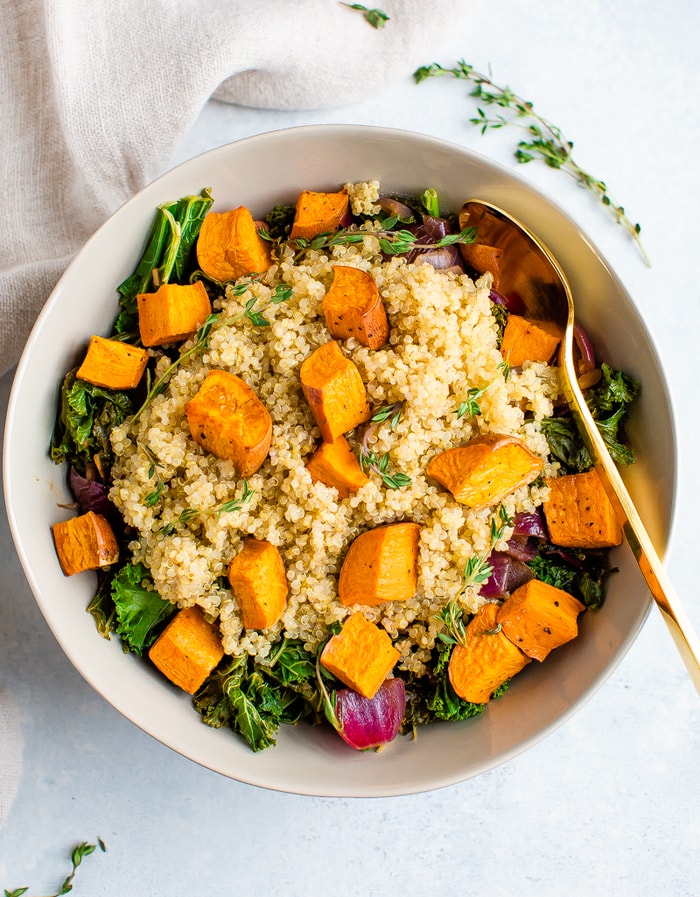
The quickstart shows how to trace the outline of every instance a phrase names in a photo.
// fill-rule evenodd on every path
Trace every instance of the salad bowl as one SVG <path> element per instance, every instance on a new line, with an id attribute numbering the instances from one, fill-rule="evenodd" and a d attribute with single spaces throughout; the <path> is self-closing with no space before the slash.
<path id="1" fill-rule="evenodd" d="M 297 794 L 363 797 L 418 793 L 464 781 L 502 764 L 547 736 L 581 707 L 609 677 L 639 633 L 652 602 L 633 555 L 625 544 L 613 550 L 610 561 L 617 572 L 608 581 L 604 607 L 583 616 L 580 636 L 542 664 L 532 664 L 514 680 L 504 698 L 490 702 L 480 716 L 460 722 L 434 723 L 419 729 L 416 737 L 402 735 L 378 753 L 352 751 L 329 729 L 302 724 L 282 727 L 275 746 L 257 754 L 229 731 L 204 726 L 186 694 L 175 689 L 144 660 L 124 654 L 117 638 L 101 639 L 86 608 L 96 588 L 93 573 L 65 577 L 57 563 L 51 532 L 58 506 L 71 503 L 64 469 L 53 464 L 47 452 L 63 374 L 77 363 L 91 334 L 106 334 L 116 310 L 116 286 L 130 274 L 142 250 L 155 208 L 164 202 L 211 187 L 215 211 L 244 204 L 257 216 L 279 203 L 293 203 L 301 190 L 334 190 L 344 183 L 376 180 L 389 192 L 419 194 L 431 186 L 447 209 L 457 210 L 467 197 L 479 197 L 511 212 L 546 243 L 567 275 L 576 296 L 578 320 L 594 341 L 601 357 L 642 383 L 627 431 L 638 460 L 622 474 L 657 549 L 663 556 L 672 528 L 677 464 L 673 414 L 661 365 L 643 319 L 627 292 L 587 235 L 548 198 L 508 170 L 471 151 L 425 135 L 365 126 L 330 125 L 302 127 L 259 135 L 205 153 L 174 168 L 129 200 L 95 233 L 64 274 L 38 318 L 15 374 L 5 430 L 4 488 L 11 531 L 24 572 L 41 611 L 64 653 L 92 687 L 129 720 L 165 745 L 209 769 L 248 784 Z"/>

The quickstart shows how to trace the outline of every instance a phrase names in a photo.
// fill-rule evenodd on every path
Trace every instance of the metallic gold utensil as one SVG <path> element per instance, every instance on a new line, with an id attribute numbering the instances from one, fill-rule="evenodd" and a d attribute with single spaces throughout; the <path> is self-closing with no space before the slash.
<path id="1" fill-rule="evenodd" d="M 590 453 L 597 471 L 623 528 L 624 533 L 655 601 L 658 606 L 696 687 L 700 693 L 700 642 L 676 594 L 626 487 L 589 410 L 579 385 L 573 350 L 574 344 L 574 300 L 566 276 L 548 249 L 520 222 L 499 208 L 481 200 L 470 199 L 462 205 L 459 217 L 460 227 L 477 226 L 477 242 L 501 250 L 498 292 L 506 296 L 514 292 L 522 299 L 526 316 L 533 319 L 557 323 L 564 331 L 560 354 L 560 365 L 562 388 L 584 442 Z"/>

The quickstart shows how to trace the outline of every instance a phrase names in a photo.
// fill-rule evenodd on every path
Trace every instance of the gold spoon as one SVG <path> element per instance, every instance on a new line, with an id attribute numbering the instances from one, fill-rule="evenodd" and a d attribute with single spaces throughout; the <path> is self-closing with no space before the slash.
<path id="1" fill-rule="evenodd" d="M 666 623 L 696 687 L 700 693 L 700 642 L 676 594 L 626 487 L 589 410 L 580 388 L 573 355 L 574 335 L 574 300 L 566 276 L 548 249 L 521 223 L 499 208 L 481 200 L 470 199 L 462 205 L 459 217 L 460 228 L 477 226 L 478 242 L 500 250 L 499 292 L 505 295 L 516 292 L 523 301 L 525 315 L 529 318 L 557 323 L 564 331 L 560 354 L 560 371 L 563 391 L 579 430 L 623 529 L 625 535 L 653 597 Z"/>

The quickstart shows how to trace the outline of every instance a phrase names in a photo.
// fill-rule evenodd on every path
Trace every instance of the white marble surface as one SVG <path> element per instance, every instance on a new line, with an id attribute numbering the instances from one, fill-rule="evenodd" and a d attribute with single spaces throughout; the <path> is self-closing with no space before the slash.
<path id="1" fill-rule="evenodd" d="M 133 727 L 87 686 L 63 656 L 34 603 L 17 562 L 4 517 L 0 523 L 0 682 L 16 706 L 24 745 L 18 789 L 0 829 L 0 888 L 30 887 L 29 895 L 55 893 L 69 867 L 67 856 L 75 842 L 103 837 L 108 853 L 89 858 L 76 879 L 74 894 L 321 895 L 456 894 L 587 897 L 591 895 L 696 897 L 700 892 L 700 702 L 657 612 L 653 612 L 634 646 L 592 701 L 544 742 L 499 768 L 462 785 L 413 797 L 363 800 L 309 798 L 263 791 L 224 779 L 181 758 Z M 469 33 L 454 34 L 438 60 L 427 46 L 424 61 L 450 64 L 461 57 L 525 94 L 575 141 L 579 163 L 603 179 L 642 227 L 653 268 L 645 268 L 632 245 L 583 189 L 538 163 L 518 170 L 558 202 L 591 235 L 639 305 L 663 360 L 677 416 L 680 463 L 676 523 L 669 559 L 669 573 L 700 629 L 697 571 L 698 446 L 697 349 L 700 339 L 700 280 L 697 271 L 700 121 L 698 116 L 700 8 L 694 0 L 604 0 L 544 2 L 469 0 L 474 12 Z M 246 135 L 293 125 L 322 122 L 360 122 L 419 130 L 465 144 L 511 166 L 514 135 L 509 129 L 483 137 L 467 123 L 474 110 L 465 85 L 447 79 L 416 86 L 409 79 L 388 89 L 368 84 L 368 100 L 350 108 L 297 114 L 209 105 L 180 152 L 180 159 Z M 0 743 L 0 769 L 10 762 Z M 3 409 L 10 383 L 1 381 Z"/>

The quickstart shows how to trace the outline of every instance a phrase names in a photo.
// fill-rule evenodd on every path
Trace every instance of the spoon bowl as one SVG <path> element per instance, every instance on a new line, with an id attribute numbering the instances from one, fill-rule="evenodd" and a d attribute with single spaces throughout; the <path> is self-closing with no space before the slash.
<path id="1" fill-rule="evenodd" d="M 573 294 L 565 274 L 553 255 L 531 231 L 515 218 L 498 207 L 482 200 L 470 199 L 462 205 L 459 216 L 460 228 L 477 226 L 478 243 L 494 248 L 498 262 L 499 291 L 505 295 L 517 294 L 525 316 L 534 320 L 552 323 L 564 329 L 559 361 L 562 389 L 580 433 L 655 602 L 659 608 L 696 688 L 700 694 L 700 642 L 684 609 L 673 588 L 627 488 L 591 414 L 580 386 L 574 355 L 575 312 Z"/>

